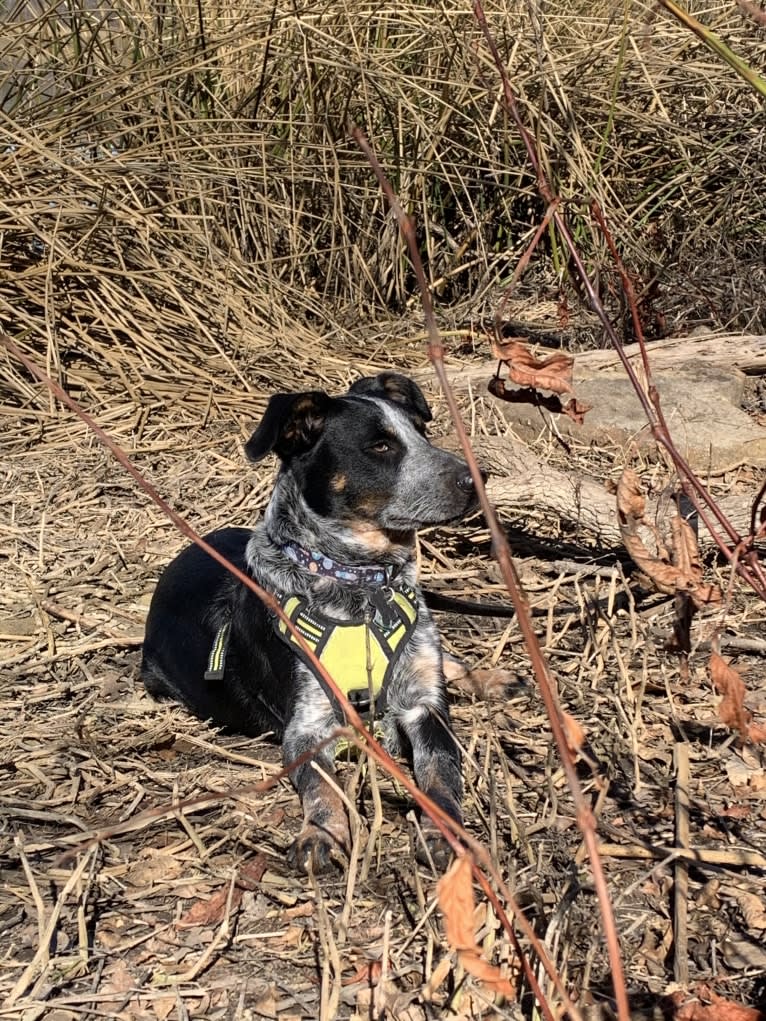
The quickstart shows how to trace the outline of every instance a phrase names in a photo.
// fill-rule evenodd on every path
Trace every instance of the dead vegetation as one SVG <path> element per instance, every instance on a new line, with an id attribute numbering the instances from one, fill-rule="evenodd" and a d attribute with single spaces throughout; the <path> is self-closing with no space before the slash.
<path id="1" fill-rule="evenodd" d="M 272 480 L 245 467 L 240 441 L 274 390 L 321 385 L 336 390 L 369 368 L 419 369 L 426 362 L 409 261 L 365 159 L 347 138 L 348 117 L 364 124 L 403 203 L 418 216 L 418 238 L 451 355 L 467 366 L 487 358 L 471 325 L 491 318 L 544 212 L 517 141 L 503 121 L 495 80 L 468 7 L 330 5 L 148 5 L 139 0 L 51 7 L 28 0 L 6 18 L 1 55 L 0 316 L 4 329 L 116 437 L 142 471 L 198 531 L 258 518 Z M 2 1018 L 127 1018 L 536 1017 L 528 980 L 493 908 L 479 896 L 471 945 L 462 916 L 451 948 L 437 902 L 436 875 L 412 866 L 417 827 L 390 778 L 349 763 L 349 800 L 359 814 L 357 858 L 348 876 L 308 884 L 287 872 L 284 852 L 300 822 L 287 783 L 253 791 L 279 770 L 274 746 L 221 735 L 145 697 L 136 673 L 143 618 L 156 575 L 183 540 L 79 424 L 6 354 L 0 352 L 0 666 Z M 724 606 L 703 606 L 695 618 L 687 671 L 667 649 L 676 616 L 673 596 L 655 594 L 618 550 L 593 548 L 574 520 L 515 507 L 507 517 L 536 626 L 566 710 L 584 729 L 577 770 L 596 815 L 635 1017 L 727 1018 L 725 1001 L 750 1004 L 749 1021 L 764 1010 L 766 771 L 761 745 L 739 741 L 765 719 L 764 607 L 707 554 L 693 569 L 725 594 Z M 656 332 L 699 325 L 764 332 L 763 108 L 755 94 L 655 7 L 543 6 L 488 10 L 550 174 L 611 310 L 623 321 L 618 280 L 588 212 L 597 197 L 637 278 L 645 323 Z M 584 1018 L 612 1017 L 610 977 L 579 829 L 516 624 L 445 617 L 445 644 L 481 669 L 500 665 L 518 678 L 505 690 L 453 691 L 456 728 L 466 752 L 467 823 L 519 900 Z M 505 312 L 544 340 L 575 352 L 595 339 L 551 229 Z M 504 599 L 482 522 L 422 538 L 423 582 L 469 598 Z M 533 451 L 545 468 L 606 480 L 631 452 L 559 446 L 542 436 Z M 733 3 L 696 11 L 755 66 L 763 66 L 766 37 Z M 718 715 L 728 665 L 709 675 L 710 637 L 725 611 L 724 634 L 748 694 L 730 694 L 733 716 Z M 487 400 L 466 392 L 459 399 L 473 432 L 500 444 L 508 426 Z M 758 478 L 747 466 L 715 481 L 716 494 L 735 499 Z M 437 435 L 451 431 L 442 399 L 433 391 Z M 537 973 L 547 1000 L 559 1002 L 548 978 Z"/>

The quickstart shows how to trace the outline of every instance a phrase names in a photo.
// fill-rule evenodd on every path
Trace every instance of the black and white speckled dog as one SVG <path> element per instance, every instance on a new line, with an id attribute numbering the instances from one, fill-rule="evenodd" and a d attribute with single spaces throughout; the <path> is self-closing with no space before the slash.
<path id="1" fill-rule="evenodd" d="M 206 540 L 276 597 L 324 662 L 332 676 L 360 711 L 374 711 L 392 751 L 403 751 L 411 758 L 417 785 L 455 819 L 461 820 L 461 757 L 449 723 L 440 638 L 415 578 L 415 531 L 424 526 L 460 520 L 476 508 L 476 493 L 465 461 L 430 444 L 424 433 L 432 414 L 418 386 L 402 375 L 385 373 L 357 381 L 344 396 L 332 397 L 321 391 L 273 395 L 264 417 L 245 449 L 256 463 L 273 450 L 281 460 L 281 469 L 263 521 L 255 529 L 225 528 L 209 535 Z M 285 763 L 291 762 L 329 736 L 342 719 L 340 708 L 309 666 L 283 623 L 249 590 L 197 546 L 189 546 L 167 567 L 156 588 L 147 621 L 141 674 L 151 695 L 181 700 L 195 715 L 237 732 L 256 735 L 271 731 L 281 738 Z M 296 868 L 320 870 L 349 848 L 349 828 L 345 809 L 336 791 L 309 762 L 290 774 L 304 806 L 304 825 L 289 854 Z M 443 859 L 446 853 L 437 831 L 424 820 L 424 832 L 433 853 Z M 333 772 L 334 748 L 318 751 L 313 760 L 327 775 Z"/>

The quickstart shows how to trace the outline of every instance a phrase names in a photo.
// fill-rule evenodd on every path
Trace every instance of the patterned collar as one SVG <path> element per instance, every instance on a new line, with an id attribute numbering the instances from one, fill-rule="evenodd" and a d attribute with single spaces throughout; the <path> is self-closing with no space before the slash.
<path id="1" fill-rule="evenodd" d="M 310 551 L 292 542 L 281 545 L 282 552 L 295 563 L 313 574 L 334 579 L 340 582 L 367 587 L 381 587 L 390 585 L 398 569 L 381 565 L 356 566 L 340 564 L 320 552 Z"/>

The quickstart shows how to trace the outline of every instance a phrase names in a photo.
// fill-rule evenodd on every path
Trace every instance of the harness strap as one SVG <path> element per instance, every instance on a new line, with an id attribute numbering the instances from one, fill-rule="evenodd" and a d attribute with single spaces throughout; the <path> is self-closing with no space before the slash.
<path id="1" fill-rule="evenodd" d="M 230 627 L 230 622 L 227 621 L 221 626 L 216 634 L 208 660 L 207 668 L 204 675 L 205 680 L 221 681 L 224 676 L 226 655 L 228 648 L 228 642 Z"/>
<path id="2" fill-rule="evenodd" d="M 385 687 L 396 663 L 417 623 L 417 600 L 415 590 L 409 586 L 389 591 L 384 609 L 373 603 L 375 611 L 361 621 L 338 621 L 321 613 L 305 599 L 293 595 L 277 596 L 286 614 L 344 694 L 361 715 L 369 713 L 375 705 L 379 715 L 384 705 Z M 277 635 L 293 648 L 311 670 L 313 666 L 283 620 L 275 617 L 274 624 Z M 316 677 L 332 702 L 336 700 L 321 676 L 315 672 Z"/>

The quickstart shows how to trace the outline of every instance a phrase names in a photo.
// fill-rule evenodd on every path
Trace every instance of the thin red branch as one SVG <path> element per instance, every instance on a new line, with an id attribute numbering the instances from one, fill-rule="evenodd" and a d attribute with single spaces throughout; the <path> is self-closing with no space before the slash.
<path id="1" fill-rule="evenodd" d="M 668 452 L 684 483 L 684 488 L 701 514 L 700 501 L 706 505 L 732 539 L 740 538 L 677 450 L 659 412 L 639 382 L 613 326 L 589 277 L 560 210 L 555 208 L 552 216 L 555 226 L 564 242 L 592 309 L 596 314 L 619 357 L 642 405 L 655 437 Z M 592 865 L 613 972 L 612 976 L 620 1021 L 629 1021 L 630 1014 L 615 923 L 597 849 L 595 823 L 587 810 L 581 816 L 578 803 L 578 818 Z M 532 137 L 522 120 L 505 66 L 487 22 L 480 0 L 473 0 L 473 10 L 493 59 L 502 84 L 505 107 L 514 122 L 536 176 L 539 193 L 550 207 L 556 198 L 543 169 Z M 715 532 L 710 533 L 733 565 L 761 597 L 766 599 L 766 576 L 754 550 L 744 562 L 739 560 Z M 568 749 L 562 751 L 562 761 L 569 780 Z M 554 734 L 558 742 L 556 713 L 549 713 Z"/>
<path id="2" fill-rule="evenodd" d="M 652 432 L 656 440 L 667 450 L 682 481 L 684 488 L 708 531 L 735 571 L 741 575 L 762 598 L 766 599 L 766 576 L 755 552 L 750 550 L 755 534 L 755 509 L 762 496 L 764 490 L 756 497 L 751 514 L 750 536 L 741 537 L 678 450 L 673 440 L 662 411 L 659 393 L 652 379 L 650 363 L 641 325 L 637 302 L 632 282 L 606 223 L 603 213 L 597 203 L 593 202 L 591 207 L 593 215 L 605 239 L 621 278 L 622 286 L 630 308 L 647 382 L 648 400 L 654 413 L 648 415 Z M 710 519 L 709 511 L 728 535 L 728 542 L 720 537 Z M 632 384 L 641 391 L 639 395 L 646 393 L 630 367 Z M 625 364 L 630 364 L 618 339 L 617 348 Z"/>

